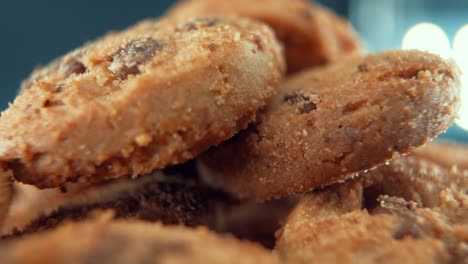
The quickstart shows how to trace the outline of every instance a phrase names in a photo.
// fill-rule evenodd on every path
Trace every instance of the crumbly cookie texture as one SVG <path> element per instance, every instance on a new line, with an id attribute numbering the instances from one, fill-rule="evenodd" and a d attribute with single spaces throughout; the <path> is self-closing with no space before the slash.
<path id="1" fill-rule="evenodd" d="M 417 149 L 414 154 L 423 157 L 453 170 L 468 170 L 468 145 L 458 142 L 459 143 L 444 141 L 434 141 L 422 147 Z"/>
<path id="2" fill-rule="evenodd" d="M 44 68 L 36 70 L 23 85 L 23 91 L 0 117 L 0 162 L 6 163 L 19 181 L 45 188 L 61 186 L 68 181 L 94 182 L 126 175 L 141 175 L 166 166 L 183 162 L 192 158 L 208 148 L 229 138 L 253 120 L 258 109 L 264 106 L 276 90 L 276 86 L 282 75 L 284 66 L 280 47 L 270 29 L 265 25 L 245 19 L 215 18 L 201 18 L 185 22 L 177 23 L 146 21 L 119 33 L 112 33 L 58 59 Z"/>
<path id="3" fill-rule="evenodd" d="M 278 38 L 284 44 L 288 71 L 295 72 L 307 68 L 327 63 L 361 51 L 360 42 L 356 34 L 348 22 L 316 3 L 304 0 L 256 0 L 254 4 L 248 0 L 223 1 L 213 0 L 192 0 L 190 1 L 181 1 L 170 10 L 167 16 L 171 19 L 185 19 L 189 17 L 194 17 L 210 15 L 234 15 L 252 18 L 266 23 L 273 28 Z"/>
<path id="4" fill-rule="evenodd" d="M 116 263 L 235 263 L 250 263 L 254 264 L 263 263 L 278 263 L 277 256 L 253 243 L 239 241 L 230 237 L 216 235 L 203 228 L 191 229 L 180 227 L 165 227 L 159 224 L 153 224 L 134 221 L 118 221 L 110 220 L 101 215 L 98 219 L 71 224 L 65 224 L 52 231 L 32 235 L 26 238 L 4 240 L 0 242 L 0 254 L 4 263 Z"/>
<path id="5" fill-rule="evenodd" d="M 2 166 L 0 164 L 0 232 L 1 230 L 5 219 L 8 214 L 9 209 L 13 199 L 13 175 L 11 171 L 6 169 Z"/>
<path id="6" fill-rule="evenodd" d="M 79 221 L 85 219 L 95 210 L 113 210 L 117 219 L 137 219 L 152 222 L 160 222 L 164 224 L 193 226 L 206 225 L 210 222 L 215 212 L 217 204 L 224 203 L 228 204 L 228 198 L 223 194 L 184 177 L 175 175 L 165 175 L 161 173 L 153 173 L 135 179 L 123 178 L 89 186 L 85 185 L 71 186 L 67 193 L 60 193 L 60 191 L 26 189 L 24 193 L 19 195 L 12 205 L 12 211 L 6 219 L 5 230 L 6 237 L 18 236 L 54 228 L 61 223 L 68 221 Z"/>
<path id="7" fill-rule="evenodd" d="M 401 154 L 410 152 L 413 148 L 424 144 L 449 128 L 456 117 L 460 106 L 460 83 L 458 68 L 435 55 L 418 51 L 390 51 L 359 58 L 351 58 L 324 67 L 303 72 L 283 82 L 278 93 L 264 111 L 258 115 L 257 122 L 229 141 L 203 155 L 199 160 L 199 168 L 205 180 L 213 185 L 224 189 L 240 197 L 249 197 L 262 200 L 286 196 L 293 193 L 305 192 L 353 177 L 359 172 L 373 168 Z"/>
<path id="8" fill-rule="evenodd" d="M 464 263 L 468 257 L 468 173 L 455 172 L 417 156 L 411 156 L 398 159 L 371 172 L 367 173 L 360 178 L 326 188 L 320 191 L 304 196 L 283 227 L 277 234 L 278 238 L 276 249 L 284 263 L 308 263 L 312 261 L 320 263 Z"/>

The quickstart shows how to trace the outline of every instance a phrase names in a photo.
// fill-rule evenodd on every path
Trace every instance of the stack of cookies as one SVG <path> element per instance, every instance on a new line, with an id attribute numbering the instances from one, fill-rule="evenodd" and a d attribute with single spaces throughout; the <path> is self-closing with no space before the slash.
<path id="1" fill-rule="evenodd" d="M 246 1 L 191 0 L 178 2 L 164 17 L 143 21 L 123 31 L 110 33 L 71 52 L 43 67 L 38 67 L 22 85 L 18 97 L 0 117 L 0 221 L 4 230 L 0 245 L 0 263 L 400 263 L 468 263 L 468 148 L 443 142 L 429 142 L 452 126 L 460 106 L 460 73 L 454 64 L 430 53 L 398 50 L 364 55 L 357 35 L 346 21 L 317 4 L 303 0 L 268 0 Z"/>

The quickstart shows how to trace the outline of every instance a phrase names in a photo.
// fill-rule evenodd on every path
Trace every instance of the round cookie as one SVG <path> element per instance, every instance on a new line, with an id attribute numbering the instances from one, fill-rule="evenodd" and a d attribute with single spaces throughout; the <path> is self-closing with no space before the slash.
<path id="1" fill-rule="evenodd" d="M 276 249 L 283 263 L 375 263 L 461 263 L 468 258 L 468 193 L 468 173 L 456 173 L 429 161 L 416 156 L 401 158 L 364 175 L 360 178 L 326 188 L 318 192 L 311 193 L 303 197 L 286 222 L 285 226 L 277 233 L 278 239 Z"/>
<path id="2" fill-rule="evenodd" d="M 211 220 L 217 209 L 218 204 L 223 203 L 228 204 L 229 199 L 223 194 L 182 176 L 172 175 L 165 175 L 161 173 L 153 173 L 148 175 L 142 176 L 137 179 L 123 178 L 89 186 L 85 185 L 73 185 L 68 188 L 66 193 L 62 193 L 58 190 L 34 190 L 23 188 L 23 193 L 16 198 L 12 205 L 12 210 L 6 219 L 4 235 L 9 236 L 16 236 L 51 229 L 66 221 L 78 221 L 87 218 L 89 214 L 96 210 L 113 210 L 117 219 L 136 219 L 153 222 L 160 222 L 164 224 L 176 224 L 190 226 L 207 225 Z"/>
<path id="3" fill-rule="evenodd" d="M 33 73 L 29 81 L 24 83 L 22 92 L 2 115 L 0 121 L 0 162 L 5 164 L 14 171 L 16 179 L 42 188 L 57 187 L 68 181 L 93 182 L 125 175 L 140 175 L 173 164 L 177 164 L 192 158 L 208 148 L 229 138 L 253 120 L 258 109 L 264 106 L 273 94 L 284 69 L 280 48 L 270 29 L 265 25 L 245 19 L 213 18 L 202 18 L 178 24 L 167 22 L 147 21 L 119 33 L 113 33 L 70 53 Z"/>
<path id="4" fill-rule="evenodd" d="M 192 0 L 190 1 L 181 1 L 170 10 L 167 16 L 171 19 L 185 19 L 189 17 L 194 17 L 210 15 L 235 15 L 252 18 L 266 23 L 273 28 L 279 40 L 284 44 L 287 63 L 289 72 L 296 72 L 303 69 L 340 59 L 348 55 L 360 52 L 360 41 L 349 23 L 318 4 L 303 0 L 257 0 L 253 3 L 248 0 L 222 1 L 214 0 Z"/>
<path id="5" fill-rule="evenodd" d="M 278 263 L 277 256 L 253 243 L 239 241 L 230 237 L 218 236 L 203 228 L 191 229 L 180 227 L 165 227 L 160 225 L 133 221 L 112 221 L 101 215 L 97 220 L 93 220 L 61 226 L 55 230 L 15 239 L 11 239 L 0 242 L 0 254 L 4 263 L 52 263 L 156 263 L 160 264 L 169 263 L 250 263 L 254 264 L 265 263 L 271 264 Z"/>
<path id="6" fill-rule="evenodd" d="M 250 197 L 261 200 L 287 196 L 288 194 L 304 192 L 353 177 L 358 172 L 373 168 L 401 154 L 410 152 L 412 148 L 422 145 L 447 129 L 453 122 L 460 106 L 460 93 L 459 72 L 457 68 L 435 55 L 418 51 L 391 51 L 359 58 L 350 58 L 332 65 L 303 72 L 283 82 L 278 93 L 264 111 L 258 115 L 257 122 L 231 140 L 203 155 L 199 160 L 200 173 L 208 183 L 226 190 L 240 197 Z"/>

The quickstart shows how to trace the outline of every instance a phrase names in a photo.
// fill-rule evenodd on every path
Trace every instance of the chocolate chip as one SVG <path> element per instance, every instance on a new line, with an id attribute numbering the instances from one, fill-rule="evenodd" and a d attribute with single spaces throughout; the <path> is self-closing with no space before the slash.
<path id="1" fill-rule="evenodd" d="M 48 99 L 50 100 L 46 100 L 43 104 L 43 107 L 46 108 L 48 108 L 58 106 L 62 106 L 64 105 L 63 101 L 59 100 L 58 100 Z"/>
<path id="2" fill-rule="evenodd" d="M 291 93 L 284 96 L 284 101 L 289 103 L 289 105 L 297 107 L 298 111 L 302 114 L 306 114 L 311 112 L 312 111 L 317 109 L 317 104 L 320 103 L 320 99 L 318 95 L 313 93 L 308 93 L 301 91 L 296 91 Z"/>
<path id="3" fill-rule="evenodd" d="M 309 113 L 313 110 L 316 110 L 317 108 L 316 104 L 315 104 L 312 102 L 309 102 L 305 103 L 302 109 L 302 112 L 305 113 Z"/>
<path id="4" fill-rule="evenodd" d="M 156 52 L 162 50 L 165 46 L 153 38 L 149 37 L 142 39 L 134 40 L 130 42 L 125 46 L 121 48 L 113 55 L 111 57 L 112 62 L 108 68 L 117 78 L 122 79 L 127 79 L 129 75 L 135 75 L 140 73 L 139 66 L 143 64 L 155 56 Z"/>
<path id="5" fill-rule="evenodd" d="M 188 31 L 199 30 L 197 29 L 208 27 L 212 27 L 216 25 L 220 22 L 220 19 L 216 18 L 197 18 L 199 19 L 195 19 L 187 23 L 182 27 L 184 29 L 182 30 Z"/>
<path id="6" fill-rule="evenodd" d="M 360 64 L 357 66 L 358 72 L 368 72 L 368 66 L 365 64 Z"/>
<path id="7" fill-rule="evenodd" d="M 386 196 L 381 196 L 377 199 L 380 203 L 380 206 L 375 208 L 371 213 L 378 214 L 388 214 L 395 215 L 399 218 L 400 224 L 394 232 L 393 237 L 399 240 L 409 237 L 417 239 L 421 237 L 425 234 L 431 235 L 432 231 L 429 226 L 426 225 L 416 213 L 414 210 L 417 206 L 416 203 L 404 201 L 405 199 Z"/>
<path id="8" fill-rule="evenodd" d="M 86 72 L 86 68 L 84 64 L 83 64 L 76 58 L 71 58 L 69 59 L 63 63 L 61 68 L 66 78 L 73 74 L 79 75 L 84 73 Z"/>
<path id="9" fill-rule="evenodd" d="M 87 69 L 85 65 L 79 61 L 81 54 L 78 50 L 72 55 L 68 56 L 57 59 L 48 64 L 46 67 L 38 66 L 35 70 L 32 77 L 28 80 L 24 81 L 21 85 L 20 91 L 19 92 L 20 94 L 31 88 L 34 84 L 34 82 L 43 79 L 44 77 L 57 74 L 61 79 L 65 79 L 69 77 L 74 74 L 79 75 L 85 73 Z"/>

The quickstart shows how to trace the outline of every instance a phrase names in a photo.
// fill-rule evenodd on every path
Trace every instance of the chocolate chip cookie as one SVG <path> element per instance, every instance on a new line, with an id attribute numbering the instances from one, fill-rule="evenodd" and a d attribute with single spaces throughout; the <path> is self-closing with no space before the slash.
<path id="1" fill-rule="evenodd" d="M 353 57 L 328 66 L 303 72 L 283 82 L 278 93 L 264 111 L 259 114 L 256 123 L 219 147 L 213 149 L 199 159 L 200 171 L 207 182 L 224 189 L 240 197 L 250 197 L 262 200 L 308 191 L 356 176 L 357 172 L 373 168 L 403 153 L 408 153 L 413 148 L 424 144 L 446 130 L 453 122 L 460 106 L 460 81 L 458 68 L 435 55 L 418 51 L 390 51 L 364 57 Z"/>
<path id="2" fill-rule="evenodd" d="M 235 15 L 247 17 L 265 22 L 273 28 L 280 41 L 284 44 L 288 68 L 288 72 L 296 72 L 303 69 L 333 61 L 344 56 L 360 52 L 360 41 L 349 23 L 318 4 L 305 0 L 258 0 L 254 2 L 247 0 L 224 1 L 212 0 L 191 0 L 189 1 L 181 1 L 169 12 L 168 17 L 172 19 L 184 19 L 188 17 L 193 17 L 211 15 Z"/>
<path id="3" fill-rule="evenodd" d="M 110 220 L 108 216 L 100 215 L 98 219 L 77 223 L 63 225 L 54 230 L 16 239 L 4 240 L 0 242 L 0 254 L 4 263 L 52 263 L 156 263 L 160 264 L 167 263 L 232 263 L 271 264 L 278 263 L 277 256 L 253 243 L 239 241 L 230 237 L 216 235 L 203 228 L 191 229 L 180 227 L 166 227 L 156 224 L 133 221 L 122 221 Z"/>
<path id="4" fill-rule="evenodd" d="M 13 170 L 17 180 L 43 188 L 58 187 L 69 181 L 94 182 L 126 175 L 141 175 L 166 166 L 183 162 L 192 158 L 208 148 L 229 138 L 253 120 L 258 109 L 264 106 L 276 90 L 276 86 L 282 75 L 284 66 L 280 47 L 270 29 L 265 25 L 245 19 L 213 18 L 201 18 L 179 23 L 147 21 L 119 33 L 112 33 L 58 59 L 44 68 L 36 70 L 23 86 L 23 91 L 0 117 L 0 161 Z"/>
<path id="5" fill-rule="evenodd" d="M 320 191 L 306 195 L 301 200 L 278 235 L 277 251 L 284 263 L 308 263 L 312 261 L 320 263 L 464 263 L 468 258 L 468 172 L 455 172 L 419 157 L 413 155 L 408 157 L 398 159 L 364 175 L 358 179 L 326 188 Z"/>
<path id="6" fill-rule="evenodd" d="M 137 219 L 152 222 L 160 222 L 164 224 L 194 226 L 207 225 L 215 214 L 218 204 L 223 203 L 228 204 L 229 198 L 222 193 L 202 185 L 183 176 L 175 175 L 167 175 L 156 172 L 148 175 L 142 176 L 137 179 L 123 178 L 89 186 L 70 186 L 66 193 L 60 193 L 60 191 L 42 190 L 25 193 L 13 204 L 12 211 L 6 220 L 7 228 L 4 233 L 8 236 L 16 236 L 54 228 L 59 224 L 68 221 L 79 221 L 87 218 L 89 214 L 96 210 L 113 210 L 117 219 Z"/>

